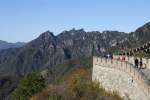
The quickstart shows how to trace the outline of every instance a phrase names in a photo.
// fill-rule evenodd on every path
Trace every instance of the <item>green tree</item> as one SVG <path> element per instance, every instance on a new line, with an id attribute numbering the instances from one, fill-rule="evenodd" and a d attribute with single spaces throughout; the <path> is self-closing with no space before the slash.
<path id="1" fill-rule="evenodd" d="M 41 73 L 32 72 L 34 73 L 32 73 L 25 75 L 23 79 L 21 79 L 16 90 L 14 92 L 11 97 L 12 100 L 27 100 L 33 95 L 36 93 L 41 92 L 39 91 L 43 91 L 41 90 L 46 87 L 46 85 L 45 81 L 40 74 Z"/>

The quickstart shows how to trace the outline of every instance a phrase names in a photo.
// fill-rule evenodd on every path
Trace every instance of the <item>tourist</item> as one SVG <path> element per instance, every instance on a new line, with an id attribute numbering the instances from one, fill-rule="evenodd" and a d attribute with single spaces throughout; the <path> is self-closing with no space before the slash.
<path id="1" fill-rule="evenodd" d="M 104 58 L 107 59 L 107 55 L 105 53 Z"/>
<path id="2" fill-rule="evenodd" d="M 107 54 L 107 58 L 109 59 L 110 58 L 110 54 Z"/>
<path id="3" fill-rule="evenodd" d="M 125 56 L 123 55 L 122 57 L 122 61 L 125 61 Z"/>
<path id="4" fill-rule="evenodd" d="M 110 58 L 113 59 L 113 55 L 114 54 L 110 53 Z"/>
<path id="5" fill-rule="evenodd" d="M 140 58 L 140 67 L 141 69 L 143 65 L 142 58 Z"/>
<path id="6" fill-rule="evenodd" d="M 134 63 L 135 63 L 135 67 L 138 68 L 138 66 L 139 62 L 137 58 L 135 58 Z"/>

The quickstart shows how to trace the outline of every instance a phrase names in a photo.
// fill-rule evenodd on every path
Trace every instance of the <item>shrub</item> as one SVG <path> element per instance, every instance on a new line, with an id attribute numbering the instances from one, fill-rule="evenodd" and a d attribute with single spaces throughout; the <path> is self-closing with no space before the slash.
<path id="1" fill-rule="evenodd" d="M 33 95 L 36 93 L 40 92 L 40 90 L 41 92 L 44 87 L 45 89 L 46 83 L 45 85 L 45 81 L 39 73 L 34 72 L 26 75 L 25 75 L 23 79 L 21 79 L 16 90 L 14 92 L 11 97 L 11 100 L 27 100 Z"/>
<path id="2" fill-rule="evenodd" d="M 33 96 L 31 100 L 122 100 L 122 99 L 117 93 L 113 92 L 105 91 L 105 89 L 100 86 L 99 82 L 93 82 L 89 77 L 89 72 L 87 70 L 78 68 L 71 73 L 65 78 L 64 82 L 61 83 L 56 85 L 52 84 L 45 90 L 40 93 L 37 94 Z"/>

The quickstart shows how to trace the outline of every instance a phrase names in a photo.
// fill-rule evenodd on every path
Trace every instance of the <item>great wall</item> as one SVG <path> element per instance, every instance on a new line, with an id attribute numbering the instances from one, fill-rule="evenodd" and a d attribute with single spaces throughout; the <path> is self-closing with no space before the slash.
<path id="1" fill-rule="evenodd" d="M 107 90 L 112 91 L 116 91 L 123 97 L 128 100 L 150 100 L 150 83 L 148 77 L 146 77 L 146 76 L 142 70 L 142 69 L 135 68 L 132 63 L 133 56 L 132 58 L 128 57 L 127 61 L 122 61 L 113 59 L 109 59 L 98 57 L 93 57 L 93 69 L 92 80 L 94 80 L 99 81 L 102 86 Z M 149 68 L 143 70 L 148 70 L 150 73 Z"/>
<path id="2" fill-rule="evenodd" d="M 120 55 L 115 55 L 114 54 L 113 59 L 109 59 L 101 57 L 93 57 L 93 65 L 92 80 L 95 81 L 99 81 L 102 86 L 107 90 L 111 91 L 115 91 L 119 93 L 125 100 L 150 100 L 150 59 L 146 58 L 142 58 L 143 68 L 137 68 L 134 66 L 134 62 L 135 58 L 137 58 L 140 62 L 140 58 L 137 57 L 134 57 L 134 53 L 141 52 L 148 54 L 150 53 L 150 42 L 148 42 L 143 45 L 139 47 L 129 50 L 126 52 L 121 53 L 125 58 L 125 60 L 121 60 L 117 59 L 120 58 Z"/>

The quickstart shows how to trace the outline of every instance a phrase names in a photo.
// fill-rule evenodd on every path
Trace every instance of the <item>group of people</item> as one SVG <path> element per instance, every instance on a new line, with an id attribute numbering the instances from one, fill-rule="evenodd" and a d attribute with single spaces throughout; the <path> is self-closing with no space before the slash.
<path id="1" fill-rule="evenodd" d="M 142 58 L 138 59 L 139 58 L 135 58 L 134 61 L 134 65 L 135 67 L 141 69 L 139 68 L 143 68 L 143 65 Z M 127 58 L 123 55 L 121 56 L 119 56 L 118 60 L 120 60 L 125 61 L 126 59 Z"/>
<path id="2" fill-rule="evenodd" d="M 142 58 L 141 57 L 139 61 L 136 57 L 134 60 L 135 67 L 138 68 L 142 68 L 143 66 Z"/>
<path id="3" fill-rule="evenodd" d="M 127 58 L 123 55 L 121 56 L 120 56 L 116 59 L 119 60 L 125 61 L 126 59 Z"/>
<path id="4" fill-rule="evenodd" d="M 103 56 L 107 59 L 113 59 L 113 54 L 111 53 L 109 53 Z"/>
<path id="5" fill-rule="evenodd" d="M 134 61 L 134 65 L 135 67 L 141 69 L 139 68 L 143 68 L 143 65 L 142 58 L 138 59 L 139 58 L 135 58 Z M 126 60 L 125 56 L 122 56 L 117 59 L 120 60 L 125 61 Z"/>
<path id="6" fill-rule="evenodd" d="M 120 56 L 118 56 L 118 58 L 114 58 L 112 53 L 109 53 L 105 55 L 104 56 L 106 59 L 117 59 L 117 60 L 126 61 L 126 56 L 125 55 L 120 55 Z M 139 59 L 137 58 L 134 59 L 134 65 L 135 67 L 140 69 L 140 68 L 146 68 L 146 64 L 145 65 L 143 64 L 143 62 L 142 62 L 142 58 Z M 144 65 L 144 66 L 143 66 Z"/>

